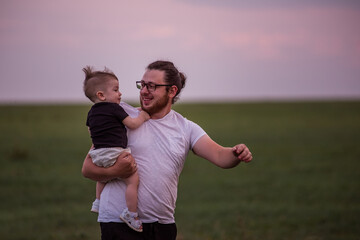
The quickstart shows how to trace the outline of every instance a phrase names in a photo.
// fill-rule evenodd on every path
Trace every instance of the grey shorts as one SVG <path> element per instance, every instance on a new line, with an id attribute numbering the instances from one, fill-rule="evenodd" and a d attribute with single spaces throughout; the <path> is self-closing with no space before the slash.
<path id="1" fill-rule="evenodd" d="M 121 153 L 125 151 L 131 153 L 131 152 L 130 148 L 113 147 L 111 148 L 104 148 L 92 149 L 89 151 L 89 155 L 90 155 L 94 164 L 101 167 L 109 167 L 113 165 L 116 161 L 118 157 Z"/>

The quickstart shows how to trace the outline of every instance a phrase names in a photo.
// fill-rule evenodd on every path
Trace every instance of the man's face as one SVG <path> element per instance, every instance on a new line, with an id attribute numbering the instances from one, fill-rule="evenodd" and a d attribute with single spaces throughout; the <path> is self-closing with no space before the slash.
<path id="1" fill-rule="evenodd" d="M 140 101 L 142 109 L 152 115 L 161 111 L 162 111 L 169 103 L 171 107 L 171 101 L 168 95 L 168 91 L 166 90 L 166 86 L 157 86 L 155 90 L 151 91 L 148 90 L 147 87 L 143 87 L 140 91 Z M 144 75 L 142 79 L 145 83 L 145 84 L 149 83 L 158 84 L 166 84 L 164 79 L 165 77 L 165 72 L 157 70 L 147 70 Z"/>

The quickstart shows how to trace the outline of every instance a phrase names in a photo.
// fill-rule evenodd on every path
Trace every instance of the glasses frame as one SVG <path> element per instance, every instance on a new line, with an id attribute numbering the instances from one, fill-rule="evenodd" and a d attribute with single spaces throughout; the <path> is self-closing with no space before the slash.
<path id="1" fill-rule="evenodd" d="M 173 84 L 156 84 L 151 82 L 147 83 L 144 82 L 146 81 L 136 81 L 136 85 L 138 89 L 142 90 L 144 87 L 145 86 L 147 89 L 149 92 L 153 92 L 156 91 L 156 88 L 160 86 L 173 86 Z M 149 84 L 150 86 L 150 84 L 154 86 L 151 86 L 151 87 L 149 90 Z M 152 87 L 155 89 L 152 90 L 151 91 L 150 89 L 152 89 Z M 139 83 L 140 85 L 138 85 Z M 141 85 L 143 85 L 145 85 L 143 86 Z"/>

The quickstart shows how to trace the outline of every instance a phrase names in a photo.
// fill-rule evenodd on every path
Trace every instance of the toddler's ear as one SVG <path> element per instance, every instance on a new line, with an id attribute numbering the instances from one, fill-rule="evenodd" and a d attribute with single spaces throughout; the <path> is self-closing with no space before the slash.
<path id="1" fill-rule="evenodd" d="M 96 94 L 96 97 L 101 101 L 105 101 L 106 99 L 103 92 L 102 91 L 98 91 Z"/>

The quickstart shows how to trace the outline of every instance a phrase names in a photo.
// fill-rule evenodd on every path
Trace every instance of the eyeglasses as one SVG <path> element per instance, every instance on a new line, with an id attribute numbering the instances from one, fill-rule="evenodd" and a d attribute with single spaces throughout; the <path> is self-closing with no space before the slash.
<path id="1" fill-rule="evenodd" d="M 172 84 L 157 84 L 150 82 L 146 83 L 143 81 L 136 81 L 136 84 L 137 88 L 141 90 L 142 89 L 146 86 L 147 90 L 150 92 L 154 92 L 156 89 L 156 87 L 161 86 L 172 86 Z"/>

